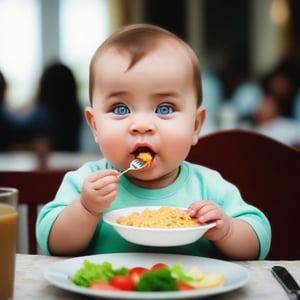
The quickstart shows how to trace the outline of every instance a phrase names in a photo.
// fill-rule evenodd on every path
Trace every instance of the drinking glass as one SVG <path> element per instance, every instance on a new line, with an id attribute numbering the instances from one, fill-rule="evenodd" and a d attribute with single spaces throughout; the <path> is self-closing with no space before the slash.
<path id="1" fill-rule="evenodd" d="M 18 206 L 18 190 L 14 188 L 4 187 L 0 187 L 0 300 L 4 300 L 13 299 L 14 284 L 15 266 L 16 247 L 17 239 L 18 215 L 17 204 Z"/>

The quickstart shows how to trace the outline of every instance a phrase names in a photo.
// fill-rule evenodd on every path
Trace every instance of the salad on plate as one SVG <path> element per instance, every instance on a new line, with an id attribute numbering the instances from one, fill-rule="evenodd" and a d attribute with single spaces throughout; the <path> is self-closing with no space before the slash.
<path id="1" fill-rule="evenodd" d="M 100 290 L 123 291 L 153 292 L 172 291 L 183 291 L 209 288 L 222 286 L 224 279 L 224 274 L 220 273 L 205 273 L 197 266 L 193 266 L 185 272 L 184 269 L 180 263 L 176 263 L 171 266 L 160 262 L 156 263 L 149 268 L 141 266 L 137 266 L 130 268 L 124 266 L 119 268 L 114 268 L 112 264 L 108 260 L 98 264 L 84 259 L 82 267 L 69 279 L 76 285 L 87 288 Z"/>

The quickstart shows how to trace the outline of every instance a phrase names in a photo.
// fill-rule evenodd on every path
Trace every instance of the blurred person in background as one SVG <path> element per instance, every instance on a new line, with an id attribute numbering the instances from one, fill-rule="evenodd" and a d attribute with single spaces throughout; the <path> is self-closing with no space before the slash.
<path id="1" fill-rule="evenodd" d="M 254 126 L 256 130 L 288 145 L 299 148 L 300 144 L 300 121 L 296 117 L 297 98 L 299 91 L 300 70 L 296 63 L 293 60 L 287 59 L 279 63 L 272 71 L 268 73 L 262 78 L 261 85 L 263 93 L 259 104 L 253 115 Z"/>
<path id="2" fill-rule="evenodd" d="M 83 118 L 83 114 L 77 94 L 77 84 L 74 76 L 70 68 L 58 61 L 47 66 L 44 70 L 40 80 L 37 97 L 37 101 L 35 110 L 35 114 L 39 114 L 43 110 L 48 116 L 48 128 L 50 148 L 52 151 L 73 152 L 79 151 L 80 141 L 80 130 Z"/>
<path id="3" fill-rule="evenodd" d="M 280 103 L 280 109 L 282 116 L 290 118 L 295 118 L 295 112 L 296 100 L 299 89 L 300 70 L 296 63 L 292 60 L 286 59 L 281 62 L 270 72 L 262 79 L 262 86 L 263 90 L 269 94 L 274 95 Z"/>
<path id="4" fill-rule="evenodd" d="M 47 127 L 45 126 L 46 114 L 38 114 L 34 115 L 30 112 L 13 111 L 8 107 L 6 99 L 6 93 L 8 86 L 7 81 L 0 70 L 0 151 L 4 152 L 15 151 L 31 151 L 37 154 L 37 155 L 40 160 L 41 167 L 44 164 L 46 156 L 48 152 L 48 143 L 45 137 L 47 134 Z"/>
<path id="5" fill-rule="evenodd" d="M 12 120 L 12 116 L 9 110 L 7 109 L 5 101 L 7 86 L 7 82 L 2 72 L 0 70 L 0 151 L 7 151 L 9 147 L 10 144 L 15 142 L 13 140 L 16 135 L 16 132 L 14 132 L 12 123 L 11 118 Z"/>
<path id="6" fill-rule="evenodd" d="M 255 112 L 253 117 L 255 126 L 255 130 L 288 145 L 293 147 L 300 148 L 300 122 L 298 122 L 294 119 L 290 117 L 286 117 L 283 112 L 284 112 L 283 107 L 285 108 L 284 104 L 278 95 L 273 94 L 267 91 L 265 91 L 257 108 Z"/>

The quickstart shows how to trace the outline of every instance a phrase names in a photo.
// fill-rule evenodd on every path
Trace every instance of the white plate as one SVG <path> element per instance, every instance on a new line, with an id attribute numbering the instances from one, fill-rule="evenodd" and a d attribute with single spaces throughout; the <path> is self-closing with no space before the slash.
<path id="1" fill-rule="evenodd" d="M 135 253 L 115 253 L 111 254 L 102 254 L 73 258 L 57 262 L 49 266 L 46 270 L 44 274 L 47 280 L 54 285 L 63 289 L 73 292 L 89 296 L 102 298 L 115 299 L 177 299 L 202 298 L 231 291 L 239 288 L 245 285 L 249 279 L 249 273 L 245 268 L 237 264 L 230 262 L 214 259 L 192 256 L 169 254 Z M 71 282 L 70 278 L 81 268 L 84 260 L 88 260 L 95 263 L 101 263 L 105 261 L 111 262 L 114 268 L 118 268 L 124 266 L 129 268 L 137 266 L 141 266 L 149 268 L 154 264 L 160 262 L 165 263 L 171 266 L 176 263 L 181 263 L 186 272 L 191 267 L 196 265 L 202 270 L 207 273 L 224 273 L 224 282 L 222 286 L 215 288 L 211 288 L 200 290 L 164 292 L 137 292 L 115 291 L 107 291 L 95 290 L 78 286 Z"/>
<path id="2" fill-rule="evenodd" d="M 157 246 L 161 247 L 172 246 L 179 246 L 188 244 L 192 243 L 201 238 L 204 233 L 209 229 L 215 226 L 217 223 L 211 223 L 204 225 L 200 225 L 195 227 L 181 228 L 146 228 L 123 225 L 116 223 L 116 220 L 121 216 L 127 216 L 134 212 L 141 212 L 147 208 L 154 210 L 160 208 L 160 206 L 154 206 L 152 207 L 132 207 L 124 208 L 112 211 L 105 214 L 103 218 L 104 222 L 109 224 L 125 239 L 133 243 L 148 246 Z"/>

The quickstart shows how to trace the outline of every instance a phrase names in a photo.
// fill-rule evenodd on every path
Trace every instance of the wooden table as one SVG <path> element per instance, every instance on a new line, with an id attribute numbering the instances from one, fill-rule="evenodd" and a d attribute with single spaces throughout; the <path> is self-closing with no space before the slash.
<path id="1" fill-rule="evenodd" d="M 52 285 L 45 279 L 43 273 L 49 265 L 60 260 L 65 259 L 60 257 L 53 257 L 41 255 L 37 255 L 17 254 L 16 261 L 16 267 L 15 290 L 14 300 L 62 300 L 73 300 L 86 299 L 81 295 L 66 291 Z M 300 282 L 300 260 L 295 261 L 251 261 L 235 262 L 249 269 L 250 275 L 250 280 L 245 286 L 237 290 L 211 297 L 208 299 L 215 300 L 264 300 L 268 299 L 277 300 L 282 300 L 289 299 L 283 289 L 271 273 L 270 270 L 273 265 L 281 265 L 286 267 L 294 276 L 297 281 Z"/>
<path id="2" fill-rule="evenodd" d="M 101 153 L 95 154 L 91 154 L 76 152 L 50 152 L 46 158 L 44 167 L 51 169 L 76 169 L 85 163 L 85 162 L 97 160 L 101 159 L 103 157 Z M 38 158 L 34 153 L 30 152 L 7 152 L 3 153 L 0 153 L 0 170 L 23 171 L 29 171 L 39 169 L 41 164 Z"/>

